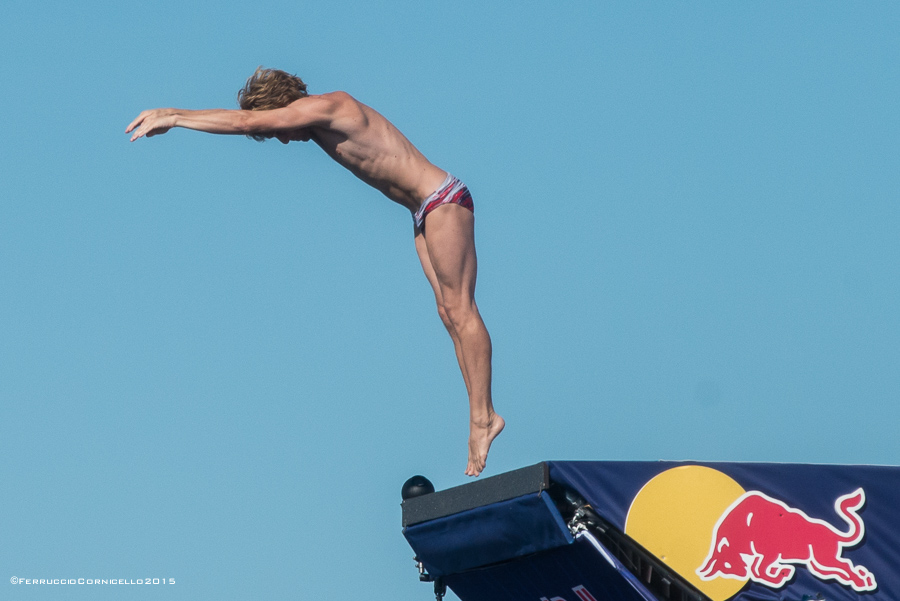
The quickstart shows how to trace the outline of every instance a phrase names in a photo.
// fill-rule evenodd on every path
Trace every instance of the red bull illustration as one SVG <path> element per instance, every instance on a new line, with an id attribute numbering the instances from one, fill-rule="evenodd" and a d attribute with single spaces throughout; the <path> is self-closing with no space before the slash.
<path id="1" fill-rule="evenodd" d="M 791 483 L 778 482 L 766 473 L 786 468 L 780 465 L 739 466 L 738 471 L 754 485 L 745 487 L 729 475 L 710 466 L 683 464 L 655 473 L 632 498 L 625 520 L 624 532 L 714 601 L 769 598 L 754 587 L 780 591 L 785 599 L 819 594 L 813 582 L 821 582 L 826 597 L 847 601 L 862 593 L 875 595 L 872 600 L 896 601 L 900 596 L 886 594 L 894 584 L 895 573 L 885 567 L 885 541 L 898 539 L 893 530 L 885 530 L 884 512 L 895 510 L 884 506 L 883 501 L 900 491 L 900 471 L 895 468 L 843 468 L 789 465 L 786 469 L 798 473 L 810 470 L 826 472 L 839 470 L 854 477 L 843 476 L 841 487 L 831 486 L 822 503 L 813 501 L 815 494 L 808 479 L 797 492 L 796 503 L 791 503 Z M 763 473 L 775 486 L 761 490 L 758 474 Z M 868 515 L 862 511 L 866 504 L 879 500 Z M 865 472 L 871 470 L 880 472 L 877 481 Z M 804 512 L 819 506 L 814 518 Z M 875 543 L 867 548 L 866 543 L 873 535 Z M 840 519 L 830 516 L 829 505 Z"/>
<path id="2" fill-rule="evenodd" d="M 866 567 L 855 565 L 843 556 L 844 550 L 859 545 L 865 534 L 865 525 L 858 513 L 865 503 L 865 491 L 861 487 L 852 493 L 838 497 L 834 505 L 836 513 L 849 527 L 844 533 L 824 520 L 811 518 L 802 511 L 757 491 L 749 491 L 740 496 L 721 516 L 714 527 L 708 555 L 696 573 L 704 582 L 720 578 L 754 581 L 773 588 L 780 588 L 794 576 L 795 565 L 805 565 L 812 574 L 821 580 L 834 580 L 859 592 L 872 591 L 877 587 L 875 577 Z"/>

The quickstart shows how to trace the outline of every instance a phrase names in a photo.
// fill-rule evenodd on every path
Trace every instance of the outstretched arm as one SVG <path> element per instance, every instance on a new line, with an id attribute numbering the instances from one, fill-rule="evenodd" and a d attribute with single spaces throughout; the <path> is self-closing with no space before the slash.
<path id="1" fill-rule="evenodd" d="M 340 101 L 332 94 L 324 96 L 314 96 L 302 98 L 283 108 L 264 111 L 254 111 L 219 109 L 194 110 L 167 108 L 143 111 L 127 128 L 125 133 L 133 133 L 131 138 L 132 142 L 144 136 L 149 137 L 162 134 L 174 127 L 179 127 L 217 134 L 249 134 L 282 131 L 314 126 L 328 126 L 333 118 Z"/>
<path id="2" fill-rule="evenodd" d="M 163 134 L 173 127 L 179 127 L 220 134 L 236 134 L 243 133 L 246 126 L 247 117 L 243 115 L 244 111 L 220 109 L 200 110 L 193 110 L 165 108 L 142 111 L 138 116 L 126 129 L 126 133 L 134 132 L 131 138 L 132 142 L 144 136 L 148 137 Z"/>

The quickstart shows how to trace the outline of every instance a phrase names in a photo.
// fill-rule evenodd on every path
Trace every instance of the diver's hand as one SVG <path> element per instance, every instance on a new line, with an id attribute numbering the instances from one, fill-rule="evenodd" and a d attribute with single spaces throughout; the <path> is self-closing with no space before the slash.
<path id="1" fill-rule="evenodd" d="M 135 131 L 130 140 L 132 142 L 144 136 L 149 137 L 166 133 L 171 128 L 176 126 L 177 110 L 164 108 L 143 111 L 138 116 L 127 128 L 125 134 Z"/>

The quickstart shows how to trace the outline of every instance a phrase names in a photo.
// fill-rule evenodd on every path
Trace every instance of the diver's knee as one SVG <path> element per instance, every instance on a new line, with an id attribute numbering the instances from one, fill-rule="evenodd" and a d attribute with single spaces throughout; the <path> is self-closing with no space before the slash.
<path id="1" fill-rule="evenodd" d="M 458 330 L 462 329 L 477 315 L 472 304 L 464 302 L 449 303 L 445 302 L 443 306 L 443 310 L 447 317 L 447 321 L 454 329 Z"/>
<path id="2" fill-rule="evenodd" d="M 448 330 L 451 330 L 453 326 L 447 311 L 443 304 L 438 303 L 437 307 L 437 311 L 440 318 L 442 322 Z"/>

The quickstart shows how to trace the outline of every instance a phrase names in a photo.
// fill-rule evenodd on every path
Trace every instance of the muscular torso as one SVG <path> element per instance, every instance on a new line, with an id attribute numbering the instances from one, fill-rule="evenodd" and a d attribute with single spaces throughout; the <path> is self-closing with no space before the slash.
<path id="1" fill-rule="evenodd" d="M 336 92 L 324 96 L 331 96 L 336 101 L 334 114 L 329 127 L 312 126 L 308 128 L 309 138 L 315 142 L 331 157 L 363 181 L 377 189 L 389 198 L 413 211 L 419 208 L 421 202 L 439 186 L 446 176 L 445 172 L 428 161 L 397 128 L 375 110 L 357 101 L 345 92 Z"/>

